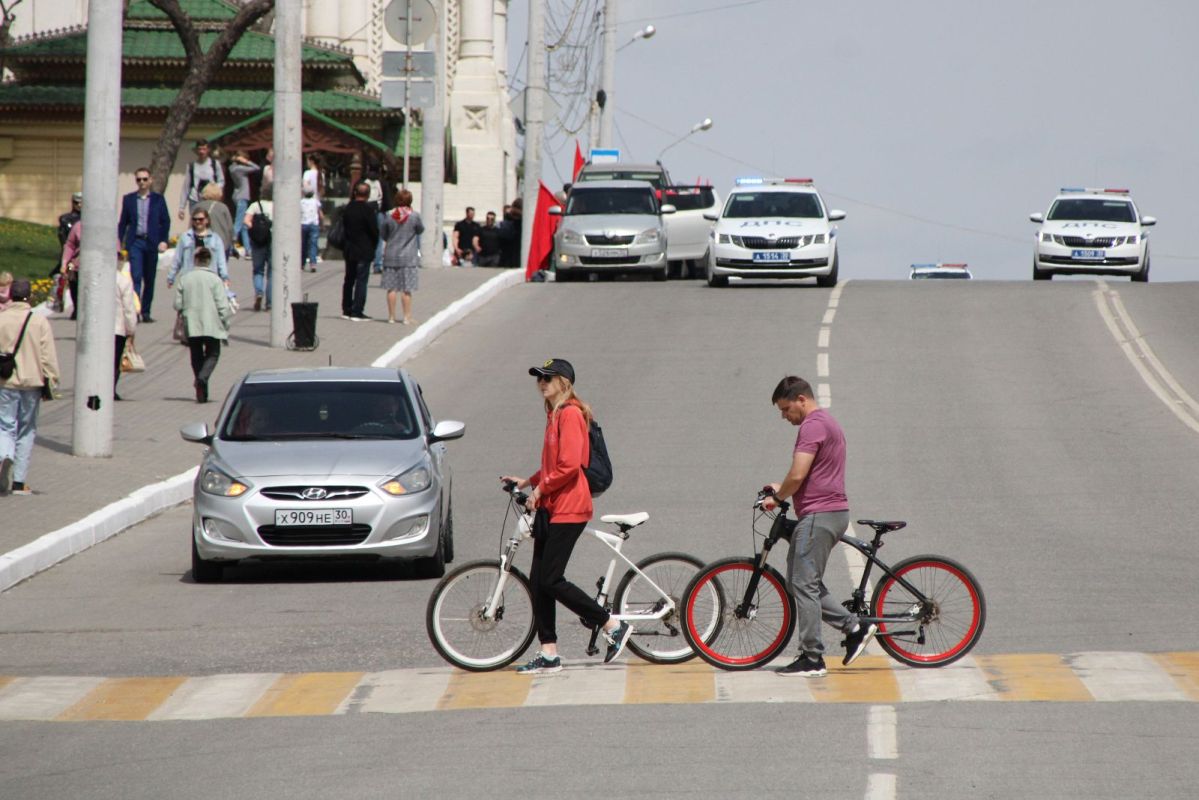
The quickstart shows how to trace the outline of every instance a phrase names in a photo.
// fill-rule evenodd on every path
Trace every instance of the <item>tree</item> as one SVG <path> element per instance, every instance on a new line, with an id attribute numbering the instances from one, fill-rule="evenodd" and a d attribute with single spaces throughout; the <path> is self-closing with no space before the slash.
<path id="1" fill-rule="evenodd" d="M 4 57 L 11 40 L 11 30 L 16 18 L 14 11 L 16 7 L 20 5 L 23 0 L 0 0 L 0 79 L 4 78 Z"/>
<path id="2" fill-rule="evenodd" d="M 155 190 L 162 192 L 177 158 L 179 148 L 197 110 L 201 98 L 233 48 L 245 32 L 274 10 L 274 0 L 250 0 L 242 5 L 237 14 L 220 32 L 207 51 L 202 49 L 199 33 L 190 18 L 181 8 L 178 0 L 148 0 L 151 4 L 165 13 L 179 36 L 186 54 L 187 76 L 169 110 L 164 126 L 151 157 L 150 168 Z"/>

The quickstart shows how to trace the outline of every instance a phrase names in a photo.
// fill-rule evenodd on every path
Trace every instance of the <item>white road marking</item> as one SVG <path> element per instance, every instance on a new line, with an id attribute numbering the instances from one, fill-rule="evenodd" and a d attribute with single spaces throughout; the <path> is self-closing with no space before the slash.
<path id="1" fill-rule="evenodd" d="M 831 329 L 827 327 L 822 327 L 820 330 L 818 340 L 818 348 L 827 349 L 829 344 Z"/>
<path id="2" fill-rule="evenodd" d="M 368 673 L 336 713 L 403 713 L 429 711 L 436 709 L 450 682 L 453 672 L 448 670 L 419 670 L 406 669 Z"/>
<path id="3" fill-rule="evenodd" d="M 271 674 L 229 674 L 190 678 L 183 684 L 165 701 L 146 718 L 152 720 L 198 720 L 243 717 L 280 676 L 279 672 Z"/>
<path id="4" fill-rule="evenodd" d="M 866 800 L 892 800 L 896 797 L 897 787 L 896 775 L 889 773 L 874 773 L 869 776 L 865 796 Z"/>
<path id="5" fill-rule="evenodd" d="M 973 701 L 996 701 L 1000 699 L 994 686 L 989 682 L 985 673 L 977 665 L 972 656 L 966 656 L 953 664 L 935 669 L 910 669 L 902 668 L 893 670 L 893 674 L 900 688 L 901 695 L 905 702 Z"/>
<path id="6" fill-rule="evenodd" d="M 1110 289 L 1104 280 L 1098 280 L 1098 288 L 1093 294 L 1099 312 L 1113 337 L 1144 382 L 1178 419 L 1195 432 L 1199 434 L 1199 403 L 1187 393 L 1157 357 L 1137 328 L 1124 306 L 1117 292 Z"/>
<path id="7" fill-rule="evenodd" d="M 895 707 L 889 706 L 872 706 L 869 710 L 867 730 L 868 754 L 870 759 L 894 759 L 898 758 L 897 741 L 897 720 Z"/>
<path id="8" fill-rule="evenodd" d="M 736 703 L 757 702 L 773 703 L 784 702 L 814 702 L 808 679 L 781 677 L 773 672 L 775 666 L 788 663 L 793 654 L 785 654 L 768 665 L 756 670 L 734 672 L 721 670 L 716 672 L 716 701 Z"/>
<path id="9" fill-rule="evenodd" d="M 830 408 L 832 404 L 831 395 L 831 389 L 829 384 L 825 383 L 820 383 L 817 387 L 817 401 L 820 406 L 826 409 Z"/>
<path id="10" fill-rule="evenodd" d="M 823 378 L 829 375 L 829 353 L 819 353 L 817 356 L 817 376 Z"/>
<path id="11" fill-rule="evenodd" d="M 18 678 L 0 690 L 0 720 L 51 720 L 84 697 L 106 679 L 101 677 L 45 676 L 39 677 Z"/>
<path id="12" fill-rule="evenodd" d="M 834 320 L 836 312 L 836 308 L 830 308 L 826 310 L 826 311 L 822 320 L 822 325 L 831 325 Z"/>
<path id="13" fill-rule="evenodd" d="M 623 664 L 596 667 L 584 665 L 565 667 L 562 672 L 541 676 L 534 675 L 525 706 L 583 705 L 609 705 L 622 703 L 626 689 L 626 672 Z"/>
<path id="14" fill-rule="evenodd" d="M 1135 652 L 1092 652 L 1075 654 L 1066 659 L 1097 701 L 1186 701 L 1188 697 L 1171 678 L 1168 672 L 1146 654 Z"/>

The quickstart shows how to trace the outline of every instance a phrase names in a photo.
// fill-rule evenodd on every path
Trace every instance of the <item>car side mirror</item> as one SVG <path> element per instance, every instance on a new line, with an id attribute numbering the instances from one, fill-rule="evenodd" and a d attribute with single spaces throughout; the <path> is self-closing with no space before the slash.
<path id="1" fill-rule="evenodd" d="M 1143 216 L 1141 219 L 1141 225 L 1146 227 L 1155 225 L 1157 222 L 1156 218 L 1152 216 Z"/>
<path id="2" fill-rule="evenodd" d="M 465 423 L 458 421 L 446 420 L 437 423 L 428 437 L 428 441 L 430 444 L 442 441 L 457 439 L 462 437 L 465 432 Z"/>
<path id="3" fill-rule="evenodd" d="M 548 214 L 552 216 L 559 216 L 563 215 L 563 207 L 556 205 L 552 206 L 548 209 Z"/>
<path id="4" fill-rule="evenodd" d="M 180 430 L 181 437 L 186 441 L 208 445 L 212 444 L 213 436 L 209 430 L 207 423 L 201 422 L 194 422 L 183 426 Z"/>
<path id="5" fill-rule="evenodd" d="M 837 221 L 842 220 L 846 218 L 846 212 L 842 210 L 832 209 L 829 213 L 828 217 L 829 221 Z"/>
<path id="6" fill-rule="evenodd" d="M 704 213 L 702 217 L 706 220 L 714 222 L 719 220 L 719 214 L 713 213 Z"/>
<path id="7" fill-rule="evenodd" d="M 1034 213 L 1029 216 L 1030 221 L 1038 223 L 1044 223 L 1044 215 L 1038 211 L 1038 213 Z"/>
<path id="8" fill-rule="evenodd" d="M 676 213 L 676 206 L 669 204 L 665 204 L 660 207 L 660 214 L 671 214 Z"/>

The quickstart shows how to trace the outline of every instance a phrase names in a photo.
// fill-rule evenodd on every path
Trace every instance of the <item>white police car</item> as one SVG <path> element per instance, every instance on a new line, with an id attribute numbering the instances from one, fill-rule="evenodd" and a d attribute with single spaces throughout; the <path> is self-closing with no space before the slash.
<path id="1" fill-rule="evenodd" d="M 1156 218 L 1141 215 L 1125 189 L 1081 188 L 1062 188 L 1046 214 L 1036 213 L 1030 215 L 1030 220 L 1041 224 L 1034 238 L 1033 280 L 1050 280 L 1054 274 L 1089 274 L 1128 275 L 1132 281 L 1145 282 L 1149 280 L 1150 260 L 1147 228 L 1156 224 Z"/>
<path id="2" fill-rule="evenodd" d="M 933 279 L 973 279 L 967 263 L 925 263 L 923 264 L 911 264 L 910 269 L 910 279 L 914 280 Z"/>
<path id="3" fill-rule="evenodd" d="M 706 274 L 708 286 L 727 286 L 730 277 L 755 278 L 790 278 L 815 277 L 819 286 L 830 287 L 836 285 L 838 274 L 836 227 L 830 223 L 846 218 L 845 211 L 828 210 L 810 179 L 740 178 L 728 197 L 720 214 L 704 215 L 715 222 L 709 240 Z"/>

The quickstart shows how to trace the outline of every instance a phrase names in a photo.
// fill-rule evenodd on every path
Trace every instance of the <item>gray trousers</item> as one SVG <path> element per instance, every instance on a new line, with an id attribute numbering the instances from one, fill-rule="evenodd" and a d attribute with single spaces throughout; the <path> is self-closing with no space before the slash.
<path id="1" fill-rule="evenodd" d="M 801 654 L 822 655 L 825 649 L 820 635 L 821 620 L 843 631 L 851 630 L 858 618 L 850 613 L 841 604 L 831 597 L 822 580 L 830 554 L 848 528 L 849 518 L 848 511 L 836 512 L 819 512 L 801 516 L 792 534 L 788 560 L 787 579 L 788 587 L 795 600 L 798 612 L 797 631 Z"/>

